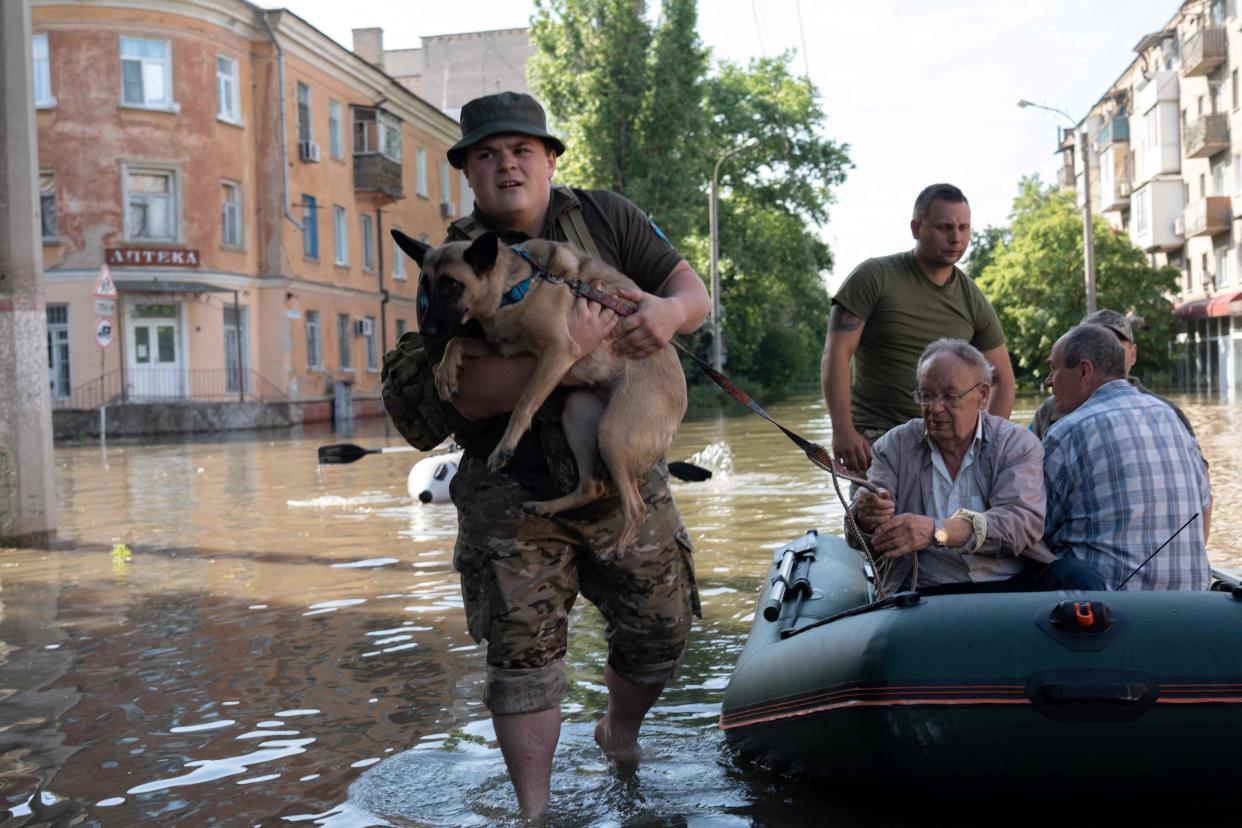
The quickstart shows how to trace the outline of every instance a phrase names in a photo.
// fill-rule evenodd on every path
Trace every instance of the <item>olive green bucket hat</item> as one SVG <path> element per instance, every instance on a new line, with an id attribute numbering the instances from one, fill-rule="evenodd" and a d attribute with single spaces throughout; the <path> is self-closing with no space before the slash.
<path id="1" fill-rule="evenodd" d="M 473 145 L 493 135 L 507 133 L 525 134 L 540 138 L 559 156 L 564 152 L 565 147 L 561 140 L 547 132 L 545 112 L 538 102 L 528 94 L 507 91 L 473 99 L 463 106 L 460 118 L 462 137 L 447 153 L 448 160 L 454 168 L 460 169 L 464 167 L 466 152 Z"/>

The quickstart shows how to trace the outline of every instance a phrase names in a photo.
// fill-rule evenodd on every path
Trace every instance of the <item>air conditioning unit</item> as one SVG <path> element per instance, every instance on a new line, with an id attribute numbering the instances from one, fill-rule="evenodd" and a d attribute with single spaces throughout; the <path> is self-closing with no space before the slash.
<path id="1" fill-rule="evenodd" d="M 1175 235 L 1183 237 L 1185 236 L 1184 222 L 1182 217 L 1179 217 L 1174 220 L 1174 231 Z"/>
<path id="2" fill-rule="evenodd" d="M 1131 193 L 1131 183 L 1127 181 L 1123 181 L 1118 183 L 1118 192 L 1121 197 L 1128 197 Z"/>
<path id="3" fill-rule="evenodd" d="M 441 217 L 446 219 L 454 217 L 454 212 L 453 205 L 449 202 L 445 201 L 440 203 L 440 207 Z"/>
<path id="4" fill-rule="evenodd" d="M 303 141 L 299 143 L 299 158 L 304 162 L 319 162 L 320 158 L 320 146 L 314 141 Z"/>
<path id="5" fill-rule="evenodd" d="M 361 337 L 368 337 L 374 334 L 374 324 L 372 320 L 368 318 L 355 319 L 355 335 Z"/>

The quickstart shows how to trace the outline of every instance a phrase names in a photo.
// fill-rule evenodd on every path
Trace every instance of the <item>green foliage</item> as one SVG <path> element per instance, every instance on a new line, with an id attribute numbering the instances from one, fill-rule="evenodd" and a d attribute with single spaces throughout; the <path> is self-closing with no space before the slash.
<path id="1" fill-rule="evenodd" d="M 1047 372 L 1047 361 L 1053 342 L 1086 314 L 1083 262 L 1082 218 L 1071 197 L 1043 185 L 1036 175 L 1023 178 L 1012 209 L 1009 228 L 983 230 L 985 251 L 972 253 L 972 261 L 982 261 L 980 268 L 971 267 L 972 274 L 1000 317 L 1019 384 L 1033 388 Z M 1177 271 L 1173 267 L 1152 268 L 1143 252 L 1134 246 L 1127 235 L 1114 230 L 1098 216 L 1093 224 L 1097 278 L 1097 308 L 1110 308 L 1145 321 L 1135 332 L 1140 357 L 1134 372 L 1142 377 L 1168 371 L 1168 347 L 1176 330 L 1171 305 L 1166 295 L 1176 287 Z"/>
<path id="2" fill-rule="evenodd" d="M 558 168 L 558 179 L 576 186 L 606 188 L 626 195 L 651 215 L 698 273 L 709 279 L 708 188 L 716 161 L 735 147 L 747 146 L 724 160 L 719 169 L 720 265 L 726 369 L 733 376 L 762 377 L 766 389 L 778 394 L 797 381 L 815 376 L 830 302 L 820 273 L 832 266 L 832 253 L 815 231 L 828 220 L 833 188 L 842 182 L 849 167 L 848 147 L 821 136 L 826 118 L 811 82 L 791 74 L 791 54 L 741 64 L 719 62 L 713 75 L 708 73 L 708 55 L 696 33 L 697 5 L 693 0 L 663 0 L 658 21 L 649 21 L 635 0 L 537 0 L 531 35 L 539 53 L 532 59 L 532 83 L 569 147 Z M 711 337 L 706 327 L 690 340 L 697 353 L 707 355 Z M 689 373 L 692 382 L 702 380 L 697 371 Z"/>

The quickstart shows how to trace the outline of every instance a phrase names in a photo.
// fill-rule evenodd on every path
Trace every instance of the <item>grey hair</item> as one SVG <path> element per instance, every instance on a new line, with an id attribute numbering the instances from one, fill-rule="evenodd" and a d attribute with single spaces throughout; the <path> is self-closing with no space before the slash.
<path id="1" fill-rule="evenodd" d="M 940 338 L 926 346 L 919 358 L 917 366 L 917 379 L 921 383 L 926 373 L 926 367 L 934 357 L 942 353 L 952 354 L 974 371 L 981 383 L 992 383 L 995 369 L 982 352 L 964 340 L 948 338 Z"/>
<path id="2" fill-rule="evenodd" d="M 924 188 L 916 198 L 913 211 L 913 220 L 920 221 L 925 218 L 932 202 L 938 200 L 956 203 L 968 204 L 966 197 L 958 187 L 947 183 L 937 183 Z"/>
<path id="3" fill-rule="evenodd" d="M 1072 328 L 1059 339 L 1062 357 L 1061 363 L 1064 367 L 1073 368 L 1086 361 L 1092 364 L 1097 374 L 1106 379 L 1119 379 L 1125 376 L 1125 364 L 1126 352 L 1118 337 L 1111 329 L 1095 324 L 1081 324 Z"/>

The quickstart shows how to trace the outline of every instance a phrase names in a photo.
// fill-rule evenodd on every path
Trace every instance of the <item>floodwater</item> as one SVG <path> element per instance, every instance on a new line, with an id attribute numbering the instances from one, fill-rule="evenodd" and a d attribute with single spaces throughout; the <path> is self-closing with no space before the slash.
<path id="1" fill-rule="evenodd" d="M 0 549 L 0 825 L 316 825 L 344 827 L 513 824 L 514 803 L 482 698 L 483 652 L 465 634 L 458 583 L 450 562 L 456 524 L 450 504 L 417 504 L 405 491 L 413 454 L 372 455 L 350 465 L 317 466 L 315 448 L 343 438 L 309 430 L 147 445 L 117 444 L 57 448 L 60 537 L 53 551 Z M 602 624 L 593 608 L 575 609 L 568 665 L 571 686 L 553 783 L 554 825 L 773 825 L 874 824 L 878 814 L 828 802 L 811 789 L 735 762 L 716 727 L 720 698 L 749 626 L 757 589 L 773 548 L 815 527 L 839 532 L 841 516 L 829 480 L 771 425 L 746 415 L 684 424 L 670 458 L 695 457 L 717 473 L 709 482 L 675 484 L 674 492 L 695 542 L 704 618 L 695 627 L 681 672 L 653 710 L 644 732 L 645 760 L 634 775 L 605 762 L 591 739 L 592 724 L 604 709 Z M 1214 564 L 1242 568 L 1242 455 L 1233 436 L 1242 432 L 1242 406 L 1180 399 L 1200 435 L 1216 489 L 1212 544 Z M 830 440 L 823 403 L 807 396 L 770 409 L 778 419 L 815 442 Z M 348 440 L 369 446 L 401 444 L 382 422 L 363 422 Z M 1036 401 L 1021 401 L 1015 419 L 1028 419 Z"/>

